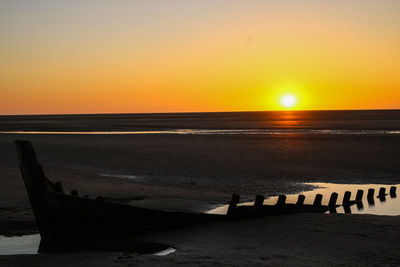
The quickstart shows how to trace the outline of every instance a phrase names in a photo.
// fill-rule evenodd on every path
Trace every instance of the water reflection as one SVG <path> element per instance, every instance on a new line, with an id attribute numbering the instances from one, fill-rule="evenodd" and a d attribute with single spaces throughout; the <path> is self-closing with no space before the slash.
<path id="1" fill-rule="evenodd" d="M 110 239 L 104 238 L 97 240 L 86 239 L 84 238 L 77 240 L 63 240 L 47 242 L 41 240 L 40 234 L 31 234 L 33 235 L 11 236 L 0 236 L 0 255 L 18 255 L 27 254 L 50 253 L 80 252 L 87 251 L 103 251 L 118 252 L 142 254 L 151 254 L 159 256 L 165 256 L 175 252 L 177 249 L 164 244 L 144 242 L 121 238 Z"/>
<path id="2" fill-rule="evenodd" d="M 364 208 L 364 206 L 362 202 L 358 202 L 356 203 L 357 209 L 357 210 L 361 212 Z"/>
<path id="3" fill-rule="evenodd" d="M 279 112 L 276 116 L 276 120 L 274 122 L 274 126 L 280 128 L 292 128 L 298 126 L 298 124 L 303 120 L 300 120 L 299 113 L 290 111 L 284 111 L 280 113 Z M 268 123 L 271 123 L 269 120 Z"/>
<path id="4" fill-rule="evenodd" d="M 40 235 L 38 234 L 34 234 L 32 235 L 14 236 L 8 237 L 4 236 L 0 236 L 0 255 L 6 255 L 29 254 L 37 254 L 40 242 Z"/>
<path id="5" fill-rule="evenodd" d="M 340 200 L 338 202 L 341 206 L 335 208 L 331 208 L 329 212 L 334 213 L 363 214 L 388 215 L 395 216 L 400 215 L 400 198 L 396 198 L 396 188 L 400 185 L 368 184 L 345 184 L 323 183 L 306 183 L 306 185 L 311 185 L 317 188 L 313 190 L 300 193 L 305 196 L 304 204 L 313 204 L 314 199 L 317 194 L 323 194 L 322 205 L 329 205 L 330 195 L 332 199 L 332 193 L 337 193 L 336 198 Z M 208 212 L 210 213 L 215 214 L 226 214 L 227 206 L 221 206 Z M 278 200 L 278 196 L 277 196 L 264 199 L 264 205 L 275 205 Z M 295 203 L 298 199 L 298 194 L 286 195 L 286 203 Z M 239 205 L 253 205 L 253 202 L 240 203 Z M 390 189 L 390 194 L 385 193 Z M 386 198 L 389 194 L 391 198 Z M 369 192 L 366 194 L 363 192 Z"/>

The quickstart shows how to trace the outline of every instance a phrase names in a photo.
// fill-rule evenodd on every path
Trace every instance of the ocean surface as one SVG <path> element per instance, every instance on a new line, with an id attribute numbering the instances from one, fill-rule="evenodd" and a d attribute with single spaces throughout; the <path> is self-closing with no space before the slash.
<path id="1" fill-rule="evenodd" d="M 79 132 L 103 134 L 111 131 L 115 134 L 122 133 L 141 134 L 146 133 L 199 134 L 268 134 L 281 133 L 285 134 L 296 133 L 343 134 L 398 134 L 400 129 L 400 110 L 353 110 L 351 111 L 280 111 L 258 112 L 227 112 L 205 113 L 133 114 L 115 114 L 43 115 L 21 116 L 0 116 L 0 132 L 27 132 L 32 133 L 43 132 L 52 133 Z"/>

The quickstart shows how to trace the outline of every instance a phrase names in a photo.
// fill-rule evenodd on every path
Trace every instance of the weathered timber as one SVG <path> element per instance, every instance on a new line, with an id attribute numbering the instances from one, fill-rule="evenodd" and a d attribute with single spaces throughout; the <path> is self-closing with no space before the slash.
<path id="1" fill-rule="evenodd" d="M 350 191 L 346 191 L 344 195 L 344 197 L 342 203 L 344 205 L 350 205 L 351 192 Z"/>
<path id="2" fill-rule="evenodd" d="M 296 203 L 296 205 L 300 206 L 303 205 L 304 205 L 305 197 L 304 195 L 300 195 L 299 194 L 298 199 Z"/>
<path id="3" fill-rule="evenodd" d="M 55 244 L 62 247 L 66 240 L 79 240 L 83 243 L 89 240 L 100 240 L 104 244 L 110 241 L 148 231 L 155 231 L 186 226 L 204 222 L 232 219 L 241 219 L 298 212 L 327 212 L 328 206 L 321 205 L 322 196 L 317 195 L 313 205 L 304 205 L 304 196 L 300 195 L 297 204 L 286 204 L 286 196 L 280 196 L 276 205 L 263 205 L 264 196 L 257 196 L 254 206 L 243 206 L 239 205 L 240 196 L 236 194 L 232 195 L 232 199 L 229 204 L 227 215 L 210 214 L 160 210 L 143 208 L 113 202 L 101 196 L 91 200 L 87 195 L 80 197 L 75 189 L 66 195 L 60 182 L 55 183 L 45 176 L 32 145 L 29 141 L 16 140 L 15 144 L 18 156 L 20 169 L 25 185 L 42 241 L 41 246 L 42 251 L 50 252 L 55 248 Z M 100 242 L 89 242 L 92 246 L 96 246 Z"/>
<path id="4" fill-rule="evenodd" d="M 363 197 L 364 191 L 360 189 L 359 189 L 356 194 L 356 202 L 361 202 Z"/>
<path id="5" fill-rule="evenodd" d="M 368 188 L 367 199 L 369 200 L 374 198 L 375 190 L 376 189 L 371 188 L 369 190 Z"/>
<path id="6" fill-rule="evenodd" d="M 386 189 L 385 187 L 381 187 L 379 191 L 378 198 L 382 200 L 385 199 L 387 194 L 386 193 Z"/>
<path id="7" fill-rule="evenodd" d="M 338 197 L 338 193 L 334 192 L 331 195 L 328 206 L 331 208 L 336 208 L 336 204 Z"/>
<path id="8" fill-rule="evenodd" d="M 390 194 L 391 198 L 396 198 L 397 197 L 396 192 L 396 188 L 397 190 L 396 186 L 391 186 L 390 190 Z"/>
<path id="9" fill-rule="evenodd" d="M 323 198 L 322 194 L 317 194 L 315 197 L 313 204 L 313 206 L 318 207 L 320 207 L 322 204 L 322 198 Z"/>
<path id="10" fill-rule="evenodd" d="M 356 204 L 358 211 L 362 211 L 364 208 L 363 202 L 361 201 L 357 201 Z"/>
<path id="11" fill-rule="evenodd" d="M 278 215 L 292 213 L 304 212 L 323 213 L 329 211 L 328 206 L 317 206 L 306 204 L 300 205 L 287 203 L 282 206 L 274 205 L 264 205 L 258 208 L 251 206 L 241 205 L 236 207 L 233 217 L 239 219 L 244 218 L 248 218 L 250 213 L 252 216 L 250 217 L 256 217 L 268 215 Z"/>
<path id="12" fill-rule="evenodd" d="M 350 207 L 352 206 L 348 205 L 343 205 L 344 211 L 346 214 L 351 214 L 351 208 Z"/>
<path id="13" fill-rule="evenodd" d="M 279 195 L 276 205 L 279 206 L 284 206 L 286 201 L 286 196 L 284 195 Z"/>
<path id="14" fill-rule="evenodd" d="M 236 194 L 233 194 L 231 198 L 231 202 L 230 200 L 228 209 L 227 214 L 228 215 L 230 216 L 234 214 L 236 208 L 238 203 L 239 203 L 240 199 L 240 195 Z"/>
<path id="15" fill-rule="evenodd" d="M 264 202 L 264 198 L 265 200 L 264 196 L 260 195 L 257 195 L 255 199 L 254 206 L 257 208 L 262 207 Z"/>
<path id="16" fill-rule="evenodd" d="M 46 243 L 69 239 L 84 238 L 86 239 L 97 238 L 105 240 L 119 236 L 124 236 L 148 231 L 161 230 L 185 226 L 207 221 L 221 220 L 224 216 L 220 215 L 182 212 L 172 212 L 142 208 L 112 202 L 96 200 L 72 195 L 68 195 L 61 192 L 57 188 L 44 174 L 41 166 L 38 162 L 36 154 L 30 142 L 24 141 L 15 141 L 20 164 L 20 168 L 42 241 Z M 52 246 L 46 246 L 47 250 Z"/>

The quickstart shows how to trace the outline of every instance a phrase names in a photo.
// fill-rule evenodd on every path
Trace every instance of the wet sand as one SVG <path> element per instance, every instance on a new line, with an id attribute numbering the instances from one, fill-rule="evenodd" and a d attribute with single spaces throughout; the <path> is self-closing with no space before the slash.
<path id="1" fill-rule="evenodd" d="M 363 215 L 292 214 L 288 215 L 262 218 L 243 221 L 236 223 L 219 223 L 209 224 L 160 233 L 142 238 L 143 240 L 171 244 L 177 248 L 176 252 L 166 256 L 145 255 L 99 252 L 73 253 L 49 255 L 50 254 L 7 256 L 0 256 L 0 266 L 178 266 L 307 266 L 398 266 L 400 262 L 399 252 L 400 248 L 400 217 L 395 217 Z"/>
<path id="2" fill-rule="evenodd" d="M 267 196 L 300 192 L 308 188 L 302 182 L 367 183 L 398 184 L 400 180 L 398 173 L 400 166 L 400 136 L 364 135 L 222 135 L 126 135 L 122 136 L 104 135 L 32 135 L 0 134 L 0 168 L 1 172 L 0 201 L 0 234 L 18 234 L 36 232 L 34 222 L 19 170 L 13 144 L 13 139 L 24 139 L 32 141 L 47 175 L 53 180 L 62 182 L 66 191 L 77 189 L 81 195 L 93 197 L 100 195 L 114 201 L 146 207 L 175 210 L 186 210 L 203 212 L 228 202 L 232 193 L 240 193 L 243 201 L 251 201 L 257 193 Z M 296 215 L 271 217 L 239 222 L 235 224 L 211 224 L 156 234 L 143 238 L 150 241 L 171 244 L 178 248 L 177 252 L 165 257 L 127 255 L 108 253 L 85 253 L 58 255 L 0 256 L 1 266 L 41 265 L 45 266 L 68 265 L 86 266 L 95 264 L 106 266 L 153 265 L 216 265 L 220 264 L 235 265 L 251 264 L 276 265 L 355 265 L 399 265 L 398 249 L 399 217 L 359 215 L 332 215 L 300 214 Z M 32 131 L 34 122 L 30 121 L 25 128 Z M 359 117 L 350 123 L 354 129 Z M 96 128 L 106 130 L 103 124 Z"/>
<path id="3" fill-rule="evenodd" d="M 144 136 L 94 136 L 10 135 L 0 135 L 2 183 L 0 198 L 0 214 L 7 214 L 13 219 L 7 209 L 12 208 L 27 215 L 30 211 L 21 176 L 18 169 L 13 140 L 21 137 L 32 141 L 47 175 L 54 180 L 62 182 L 67 192 L 75 188 L 83 195 L 107 197 L 137 205 L 165 208 L 172 208 L 201 211 L 205 211 L 219 204 L 225 204 L 233 193 L 241 194 L 243 201 L 253 199 L 256 194 L 273 195 L 299 192 L 308 188 L 298 183 L 309 182 L 369 183 L 391 184 L 399 182 L 398 171 L 400 164 L 398 157 L 400 150 L 400 136 L 342 136 L 338 135 L 326 136 L 321 135 L 261 136 L 248 135 L 226 136 L 209 135 L 205 136 L 148 135 Z"/>

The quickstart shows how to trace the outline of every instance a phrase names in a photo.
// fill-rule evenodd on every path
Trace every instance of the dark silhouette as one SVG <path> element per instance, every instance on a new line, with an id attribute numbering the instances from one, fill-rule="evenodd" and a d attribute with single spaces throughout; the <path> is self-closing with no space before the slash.
<path id="1" fill-rule="evenodd" d="M 351 214 L 351 208 L 350 207 L 352 206 L 348 205 L 343 205 L 344 210 L 346 214 Z"/>
<path id="2" fill-rule="evenodd" d="M 386 192 L 386 188 L 382 187 L 381 187 L 379 191 L 379 193 L 377 197 L 378 197 L 381 202 L 385 202 L 386 200 L 386 194 L 387 196 Z"/>
<path id="3" fill-rule="evenodd" d="M 286 200 L 286 196 L 285 195 L 281 195 L 278 197 L 277 204 L 275 205 L 280 206 L 286 205 L 285 204 Z"/>
<path id="4" fill-rule="evenodd" d="M 393 185 L 390 189 L 390 194 L 391 198 L 396 198 L 397 196 L 396 191 L 396 187 L 394 186 Z"/>
<path id="5" fill-rule="evenodd" d="M 323 196 L 321 194 L 317 194 L 315 197 L 314 201 L 313 206 L 321 206 L 322 204 L 322 200 Z"/>
<path id="6" fill-rule="evenodd" d="M 299 195 L 298 198 L 296 205 L 300 206 L 303 205 L 305 200 L 305 196 L 303 195 Z"/>
<path id="7" fill-rule="evenodd" d="M 257 208 L 259 208 L 263 206 L 264 200 L 265 199 L 264 196 L 260 195 L 257 195 L 255 199 L 254 206 Z"/>
<path id="8" fill-rule="evenodd" d="M 363 197 L 364 191 L 360 189 L 360 190 L 357 191 L 356 198 L 356 202 L 361 202 Z"/>
<path id="9" fill-rule="evenodd" d="M 338 212 L 336 210 L 337 205 L 336 204 L 338 197 L 338 193 L 334 192 L 331 195 L 328 206 L 329 206 L 329 209 L 330 213 L 334 213 Z"/>
<path id="10" fill-rule="evenodd" d="M 212 214 L 181 212 L 172 212 L 143 208 L 111 202 L 100 196 L 95 199 L 91 199 L 86 196 L 80 197 L 77 190 L 72 190 L 69 195 L 65 194 L 61 183 L 54 183 L 45 176 L 32 145 L 29 141 L 15 141 L 21 171 L 42 241 L 38 252 L 51 252 L 83 250 L 135 251 L 137 252 L 158 251 L 165 247 L 164 245 L 133 241 L 131 237 L 142 233 L 186 226 L 209 221 L 240 219 L 297 212 L 328 212 L 328 206 L 322 206 L 322 195 L 316 195 L 313 205 L 304 205 L 304 196 L 299 196 L 298 204 L 285 204 L 286 196 L 280 195 L 276 205 L 263 205 L 264 196 L 256 196 L 255 206 L 238 206 L 240 195 L 233 194 L 228 209 L 227 216 Z"/>
<path id="11" fill-rule="evenodd" d="M 356 204 L 358 211 L 362 211 L 364 208 L 364 206 L 362 202 L 360 201 L 361 202 L 357 202 Z"/>
<path id="12" fill-rule="evenodd" d="M 75 249 L 82 249 L 87 248 L 99 250 L 111 250 L 115 248 L 120 251 L 118 243 L 123 243 L 127 236 L 148 231 L 160 230 L 189 225 L 206 221 L 220 220 L 224 217 L 219 215 L 173 212 L 147 209 L 105 201 L 100 198 L 94 199 L 79 197 L 77 191 L 73 190 L 69 196 L 63 193 L 62 186 L 50 181 L 44 174 L 31 143 L 26 141 L 15 141 L 22 175 L 41 237 L 40 252 L 52 252 L 69 250 L 66 244 L 78 244 Z M 126 248 L 139 247 L 149 247 L 145 244 L 129 243 Z"/>
<path id="13" fill-rule="evenodd" d="M 371 188 L 369 190 L 368 188 L 367 200 L 370 207 L 373 207 L 375 204 L 374 195 L 375 189 Z"/>

